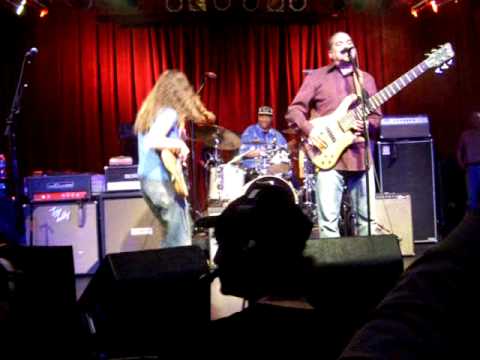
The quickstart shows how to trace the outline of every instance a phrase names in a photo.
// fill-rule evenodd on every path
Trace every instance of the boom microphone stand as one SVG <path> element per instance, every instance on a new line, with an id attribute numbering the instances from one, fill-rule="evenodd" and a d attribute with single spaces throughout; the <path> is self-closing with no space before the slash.
<path id="1" fill-rule="evenodd" d="M 194 217 L 196 217 L 198 209 L 197 188 L 197 183 L 195 171 L 195 162 L 196 156 L 195 145 L 193 142 L 195 138 L 195 125 L 193 121 L 190 124 L 190 132 L 192 141 L 191 154 L 191 160 L 192 168 L 191 172 L 192 186 L 192 192 L 191 201 L 193 213 Z M 212 72 L 205 72 L 200 86 L 196 92 L 197 95 L 199 95 L 205 86 L 207 79 L 216 79 L 217 75 Z"/>
<path id="2" fill-rule="evenodd" d="M 24 79 L 24 75 L 25 65 L 30 64 L 34 56 L 38 53 L 38 48 L 32 47 L 24 55 L 15 92 L 9 114 L 8 115 L 5 121 L 5 126 L 4 135 L 7 139 L 7 145 L 9 156 L 7 160 L 7 168 L 9 168 L 11 173 L 11 183 L 13 187 L 12 196 L 13 194 L 16 224 L 17 231 L 22 235 L 24 234 L 24 223 L 19 219 L 23 219 L 21 201 L 23 196 L 22 183 L 19 171 L 17 155 L 16 130 L 17 130 L 16 117 L 21 113 L 21 101 L 24 89 L 28 88 L 28 83 Z"/>

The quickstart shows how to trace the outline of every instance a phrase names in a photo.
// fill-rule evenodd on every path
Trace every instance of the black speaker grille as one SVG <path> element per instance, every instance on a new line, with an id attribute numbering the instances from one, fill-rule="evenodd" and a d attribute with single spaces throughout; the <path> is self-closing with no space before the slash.
<path id="1" fill-rule="evenodd" d="M 412 211 L 414 240 L 419 241 L 437 241 L 436 221 L 435 188 L 433 153 L 433 145 L 432 140 L 428 140 L 410 141 L 382 142 L 378 142 L 379 169 L 380 171 L 381 189 L 382 192 L 407 193 L 411 194 L 412 204 Z"/>

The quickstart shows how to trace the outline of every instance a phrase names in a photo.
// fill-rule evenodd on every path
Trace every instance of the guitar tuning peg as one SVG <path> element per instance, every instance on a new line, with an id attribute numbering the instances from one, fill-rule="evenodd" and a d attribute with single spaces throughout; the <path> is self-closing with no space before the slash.
<path id="1" fill-rule="evenodd" d="M 431 54 L 431 52 L 428 52 L 423 54 L 427 57 L 429 57 Z"/>
<path id="2" fill-rule="evenodd" d="M 449 68 L 449 67 L 445 62 L 441 67 L 442 70 L 448 70 Z"/>
<path id="3" fill-rule="evenodd" d="M 450 59 L 447 63 L 448 67 L 449 66 L 453 65 L 453 59 Z"/>
<path id="4" fill-rule="evenodd" d="M 443 74 L 443 70 L 440 68 L 436 68 L 435 73 L 438 74 Z"/>

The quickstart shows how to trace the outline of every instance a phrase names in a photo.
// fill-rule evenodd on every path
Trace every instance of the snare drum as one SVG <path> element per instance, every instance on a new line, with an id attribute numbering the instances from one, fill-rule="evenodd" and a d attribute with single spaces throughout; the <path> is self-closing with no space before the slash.
<path id="1" fill-rule="evenodd" d="M 298 204 L 298 196 L 293 186 L 287 181 L 277 176 L 261 176 L 251 181 L 244 185 L 241 195 L 247 195 L 251 194 L 254 195 L 254 191 L 258 190 L 266 185 L 274 186 L 278 186 L 288 191 L 291 195 L 296 204 Z"/>
<path id="2" fill-rule="evenodd" d="M 209 200 L 217 200 L 221 201 L 226 200 L 232 200 L 242 195 L 242 190 L 245 183 L 245 171 L 237 166 L 229 164 L 225 164 L 210 168 L 209 191 Z"/>

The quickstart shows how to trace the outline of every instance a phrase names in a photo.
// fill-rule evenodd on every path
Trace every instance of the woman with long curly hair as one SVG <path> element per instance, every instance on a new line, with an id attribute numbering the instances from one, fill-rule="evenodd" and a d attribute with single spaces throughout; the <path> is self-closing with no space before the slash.
<path id="1" fill-rule="evenodd" d="M 174 154 L 180 163 L 186 160 L 190 152 L 184 140 L 186 120 L 201 124 L 212 123 L 215 119 L 215 115 L 207 110 L 198 96 L 194 91 L 185 74 L 176 70 L 168 70 L 163 72 L 150 92 L 145 99 L 137 115 L 134 128 L 138 136 L 139 165 L 138 170 L 142 192 L 147 203 L 165 228 L 165 238 L 159 247 L 169 247 L 191 245 L 191 223 L 186 195 L 178 190 L 173 183 L 173 176 L 164 154 Z"/>

